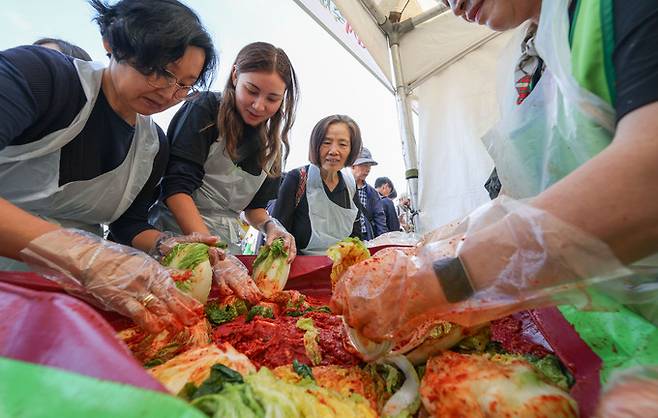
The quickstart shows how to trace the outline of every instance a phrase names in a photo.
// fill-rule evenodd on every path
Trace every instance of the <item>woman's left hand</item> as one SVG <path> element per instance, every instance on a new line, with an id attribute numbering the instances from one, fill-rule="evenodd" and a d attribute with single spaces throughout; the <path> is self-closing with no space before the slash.
<path id="1" fill-rule="evenodd" d="M 288 254 L 288 263 L 292 262 L 296 256 L 296 246 L 294 237 L 287 231 L 279 221 L 274 218 L 269 218 L 264 224 L 263 232 L 266 237 L 266 244 L 270 245 L 275 239 L 282 238 L 284 242 L 284 246 Z"/>

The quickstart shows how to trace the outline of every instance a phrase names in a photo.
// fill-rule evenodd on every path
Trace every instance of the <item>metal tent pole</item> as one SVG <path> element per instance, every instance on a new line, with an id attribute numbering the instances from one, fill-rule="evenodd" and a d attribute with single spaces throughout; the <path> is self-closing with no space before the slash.
<path id="1" fill-rule="evenodd" d="M 395 96 L 399 121 L 399 127 L 402 141 L 403 157 L 406 169 L 405 174 L 408 184 L 413 210 L 418 210 L 418 177 L 419 173 L 418 169 L 417 148 L 416 139 L 414 133 L 412 119 L 412 112 L 409 100 L 409 93 L 404 81 L 401 61 L 399 41 L 394 37 L 389 36 L 390 43 L 389 48 L 392 70 L 394 77 Z"/>
<path id="2" fill-rule="evenodd" d="M 400 132 L 402 143 L 403 157 L 406 169 L 405 174 L 408 184 L 414 216 L 417 215 L 418 203 L 418 172 L 417 149 L 412 120 L 412 112 L 409 100 L 409 90 L 404 81 L 400 50 L 400 38 L 407 32 L 413 29 L 413 22 L 409 18 L 403 22 L 394 22 L 382 13 L 373 0 L 360 0 L 362 5 L 385 34 L 388 40 L 390 60 L 394 79 L 394 85 Z M 437 16 L 441 11 L 434 9 L 424 19 L 429 20 L 430 16 Z"/>

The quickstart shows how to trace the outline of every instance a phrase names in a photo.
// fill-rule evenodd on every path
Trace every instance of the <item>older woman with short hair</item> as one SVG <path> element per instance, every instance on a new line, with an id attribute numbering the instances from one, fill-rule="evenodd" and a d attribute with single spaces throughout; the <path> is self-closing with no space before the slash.
<path id="1" fill-rule="evenodd" d="M 343 168 L 351 166 L 360 153 L 362 145 L 360 129 L 354 120 L 345 115 L 332 115 L 324 118 L 315 125 L 310 137 L 309 156 L 310 164 L 290 171 L 281 185 L 273 214 L 295 238 L 297 247 L 304 254 L 324 254 L 327 248 L 346 237 L 355 234 L 355 222 L 358 212 L 358 203 L 355 199 L 356 184 L 350 170 Z M 360 226 L 356 225 L 358 234 Z"/>

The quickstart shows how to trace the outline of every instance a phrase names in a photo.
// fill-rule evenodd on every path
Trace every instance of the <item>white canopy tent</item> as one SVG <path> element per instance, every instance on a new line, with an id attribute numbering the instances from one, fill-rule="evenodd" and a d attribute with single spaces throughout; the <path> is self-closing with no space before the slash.
<path id="1" fill-rule="evenodd" d="M 483 186 L 492 169 L 493 164 L 480 138 L 497 118 L 498 110 L 495 92 L 497 57 L 509 38 L 508 34 L 502 35 L 455 17 L 439 0 L 294 0 L 314 18 L 396 95 L 403 152 L 409 189 L 414 206 L 420 212 L 419 231 L 427 231 L 463 216 L 487 200 L 488 196 Z M 419 118 L 417 143 L 412 121 L 412 99 Z"/>

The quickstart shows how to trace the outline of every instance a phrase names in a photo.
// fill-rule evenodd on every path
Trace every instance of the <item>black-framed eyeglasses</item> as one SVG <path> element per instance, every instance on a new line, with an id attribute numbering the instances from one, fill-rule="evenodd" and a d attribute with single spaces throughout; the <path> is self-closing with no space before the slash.
<path id="1" fill-rule="evenodd" d="M 188 100 L 195 97 L 199 92 L 198 88 L 193 85 L 185 85 L 181 84 L 174 74 L 164 68 L 161 73 L 154 73 L 147 77 L 147 83 L 152 87 L 161 89 L 175 87 L 173 98 L 179 100 Z"/>

